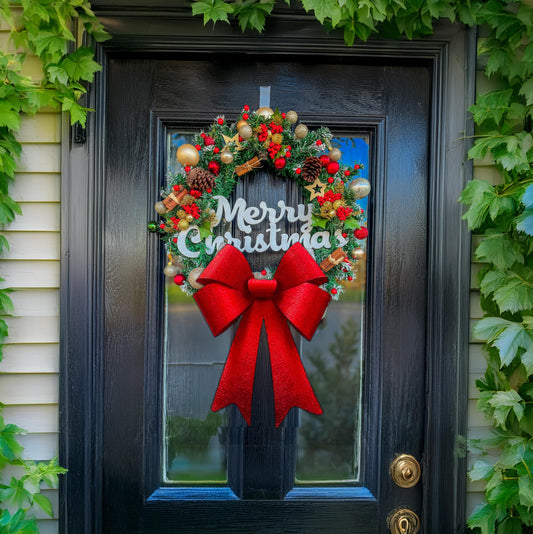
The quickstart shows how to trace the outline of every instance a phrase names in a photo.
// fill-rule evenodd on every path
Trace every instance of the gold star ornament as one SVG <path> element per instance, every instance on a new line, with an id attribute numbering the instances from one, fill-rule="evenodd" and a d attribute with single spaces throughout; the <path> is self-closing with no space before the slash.
<path id="1" fill-rule="evenodd" d="M 310 192 L 310 201 L 313 200 L 319 196 L 324 196 L 326 184 L 322 183 L 319 178 L 316 178 L 314 182 L 309 185 L 303 187 Z"/>
<path id="2" fill-rule="evenodd" d="M 223 140 L 224 138 L 225 145 L 224 149 L 230 150 L 229 146 L 230 144 L 234 144 L 237 151 L 242 150 L 244 147 L 241 146 L 239 139 L 239 135 L 238 133 L 233 136 L 234 137 L 228 137 L 230 136 L 223 135 Z"/>

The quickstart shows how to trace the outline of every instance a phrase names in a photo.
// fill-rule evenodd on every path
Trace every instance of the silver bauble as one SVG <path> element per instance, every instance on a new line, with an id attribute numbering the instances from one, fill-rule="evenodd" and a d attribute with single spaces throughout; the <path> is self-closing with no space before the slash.
<path id="1" fill-rule="evenodd" d="M 329 158 L 333 161 L 338 161 L 341 159 L 342 155 L 341 151 L 337 148 L 332 148 L 329 153 Z"/>
<path id="2" fill-rule="evenodd" d="M 165 214 L 167 211 L 167 209 L 165 205 L 162 201 L 158 201 L 154 206 L 156 212 L 160 214 Z"/>
<path id="3" fill-rule="evenodd" d="M 169 264 L 171 265 L 167 265 L 164 269 L 164 275 L 170 278 L 174 278 L 178 273 L 178 269 L 175 265 Z"/>
<path id="4" fill-rule="evenodd" d="M 364 257 L 365 253 L 365 251 L 361 248 L 355 248 L 354 250 L 353 248 L 351 255 L 353 259 L 358 260 L 362 259 Z"/>
<path id="5" fill-rule="evenodd" d="M 302 139 L 306 137 L 308 133 L 308 127 L 303 124 L 299 124 L 295 129 L 294 134 L 295 138 L 300 139 Z"/>
<path id="6" fill-rule="evenodd" d="M 195 289 L 200 289 L 205 286 L 197 282 L 197 278 L 201 275 L 203 271 L 203 267 L 197 267 L 193 269 L 189 272 L 188 279 L 188 283 Z"/>
<path id="7" fill-rule="evenodd" d="M 361 199 L 365 197 L 369 194 L 371 190 L 371 186 L 369 181 L 364 178 L 356 178 L 350 182 L 349 187 L 353 193 L 356 199 Z"/>
<path id="8" fill-rule="evenodd" d="M 238 132 L 241 138 L 246 141 L 247 140 L 251 138 L 253 134 L 253 130 L 252 129 L 249 125 L 245 123 L 245 124 L 241 126 L 238 130 Z"/>
<path id="9" fill-rule="evenodd" d="M 295 124 L 297 122 L 298 118 L 298 116 L 296 112 L 291 110 L 286 113 L 286 118 L 291 124 Z"/>

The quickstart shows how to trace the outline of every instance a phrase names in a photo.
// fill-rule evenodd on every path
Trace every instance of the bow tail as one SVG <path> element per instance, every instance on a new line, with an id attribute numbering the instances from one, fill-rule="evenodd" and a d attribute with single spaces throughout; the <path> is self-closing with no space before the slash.
<path id="1" fill-rule="evenodd" d="M 263 317 L 258 305 L 253 305 L 244 313 L 236 333 L 211 407 L 211 411 L 217 411 L 231 404 L 236 404 L 247 424 L 251 424 L 252 397 L 257 355 Z"/>
<path id="2" fill-rule="evenodd" d="M 285 318 L 272 303 L 272 307 L 265 317 L 265 322 L 271 361 L 275 408 L 275 420 L 276 428 L 280 425 L 291 408 L 298 407 L 314 414 L 321 415 L 323 411 L 309 382 L 297 349 Z"/>

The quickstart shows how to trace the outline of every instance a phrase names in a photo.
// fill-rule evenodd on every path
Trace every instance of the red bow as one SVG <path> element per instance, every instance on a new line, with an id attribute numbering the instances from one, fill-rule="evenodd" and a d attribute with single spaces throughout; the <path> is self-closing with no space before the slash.
<path id="1" fill-rule="evenodd" d="M 233 403 L 237 405 L 246 422 L 250 425 L 253 385 L 259 341 L 263 320 L 265 323 L 271 362 L 275 409 L 275 424 L 279 426 L 291 408 L 296 406 L 315 414 L 321 414 L 322 410 L 310 385 L 289 329 L 288 320 L 307 340 L 311 339 L 330 300 L 330 295 L 317 286 L 326 282 L 327 278 L 310 255 L 300 243 L 296 243 L 283 255 L 273 280 L 256 280 L 247 261 L 241 252 L 231 245 L 226 245 L 209 264 L 197 281 L 206 286 L 193 295 L 214 336 L 221 334 L 242 315 L 242 319 L 235 335 L 211 409 L 217 411 Z"/>

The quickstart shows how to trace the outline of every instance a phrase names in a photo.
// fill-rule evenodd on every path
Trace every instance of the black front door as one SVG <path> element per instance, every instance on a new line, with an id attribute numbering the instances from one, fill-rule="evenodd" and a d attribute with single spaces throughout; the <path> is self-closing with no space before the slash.
<path id="1" fill-rule="evenodd" d="M 386 518 L 396 507 L 410 508 L 424 521 L 422 481 L 408 489 L 397 486 L 390 478 L 389 465 L 397 454 L 407 453 L 424 463 L 426 422 L 430 408 L 426 401 L 429 151 L 432 65 L 382 61 L 376 64 L 344 58 L 284 58 L 221 54 L 212 58 L 148 59 L 111 58 L 108 67 L 108 110 L 106 138 L 104 272 L 105 300 L 103 439 L 103 531 L 107 533 L 322 533 L 386 533 Z M 189 455 L 189 468 L 180 462 L 196 441 L 185 443 L 178 437 L 198 423 L 210 426 L 208 412 L 192 413 L 214 396 L 215 374 L 196 374 L 196 367 L 216 368 L 227 352 L 225 340 L 208 340 L 208 349 L 197 349 L 206 327 L 190 302 L 175 301 L 163 283 L 161 254 L 157 236 L 147 234 L 145 223 L 156 215 L 153 211 L 174 139 L 205 128 L 217 114 L 233 119 L 245 103 L 258 108 L 259 86 L 271 86 L 271 105 L 286 111 L 294 109 L 309 126 L 327 125 L 339 139 L 362 138 L 368 145 L 368 174 L 374 188 L 367 206 L 370 230 L 365 286 L 356 294 L 360 304 L 330 313 L 328 327 L 339 335 L 324 343 L 342 356 L 327 363 L 325 372 L 339 371 L 344 353 L 357 334 L 358 368 L 352 379 L 357 392 L 347 394 L 345 403 L 337 401 L 322 417 L 324 422 L 311 427 L 293 411 L 278 435 L 265 424 L 249 435 L 231 409 L 215 425 L 216 446 L 223 457 L 223 472 L 205 474 Z M 288 193 L 284 186 L 251 190 L 250 196 L 275 201 Z M 348 442 L 330 443 L 325 453 L 324 433 L 349 434 Z M 182 348 L 182 367 L 169 352 L 176 343 Z M 334 378 L 321 386 L 325 398 L 335 387 Z M 317 360 L 308 370 L 315 377 L 321 373 Z M 330 472 L 321 472 L 321 462 L 330 462 Z M 202 350 L 214 358 L 215 364 L 206 363 Z M 186 315 L 171 319 L 181 305 Z M 193 407 L 188 415 L 180 404 Z M 348 409 L 348 418 L 338 415 Z"/>

